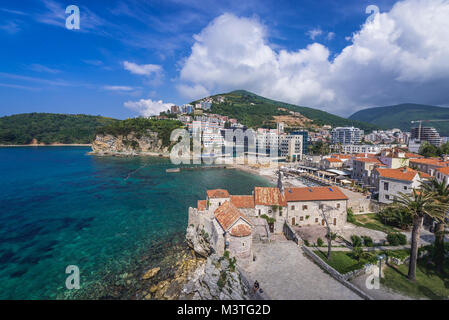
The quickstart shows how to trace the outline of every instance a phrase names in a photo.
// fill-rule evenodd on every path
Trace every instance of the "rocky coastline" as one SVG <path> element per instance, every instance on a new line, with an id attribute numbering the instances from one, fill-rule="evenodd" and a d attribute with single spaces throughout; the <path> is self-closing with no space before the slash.
<path id="1" fill-rule="evenodd" d="M 88 154 L 100 156 L 150 156 L 169 157 L 169 147 L 163 145 L 162 140 L 158 138 L 158 133 L 147 130 L 147 132 L 143 134 L 132 133 L 125 135 L 97 134 L 91 145 L 93 151 Z"/>

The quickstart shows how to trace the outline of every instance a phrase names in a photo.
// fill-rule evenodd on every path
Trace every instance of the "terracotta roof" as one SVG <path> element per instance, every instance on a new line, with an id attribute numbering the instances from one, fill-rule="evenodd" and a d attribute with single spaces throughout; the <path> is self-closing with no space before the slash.
<path id="1" fill-rule="evenodd" d="M 205 200 L 198 200 L 197 203 L 197 207 L 198 211 L 204 211 L 206 209 L 207 201 Z"/>
<path id="2" fill-rule="evenodd" d="M 439 168 L 436 170 L 443 174 L 445 175 L 449 175 L 449 167 L 445 167 L 441 168 Z"/>
<path id="3" fill-rule="evenodd" d="M 351 157 L 350 155 L 340 154 L 332 154 L 331 156 L 332 158 L 341 159 L 350 159 Z"/>
<path id="4" fill-rule="evenodd" d="M 241 196 L 235 196 L 231 195 L 230 198 L 231 204 L 238 208 L 253 208 L 255 207 L 254 200 L 254 196 L 249 196 L 245 195 Z"/>
<path id="5" fill-rule="evenodd" d="M 405 181 L 413 181 L 413 180 L 418 173 L 421 178 L 427 178 L 431 176 L 428 174 L 414 170 L 410 168 L 406 168 L 390 169 L 384 169 L 378 168 L 376 169 L 380 176 L 386 178 Z"/>
<path id="6" fill-rule="evenodd" d="M 346 200 L 349 198 L 337 187 L 307 187 L 303 188 L 285 188 L 285 196 L 288 202 L 297 201 L 309 201 L 332 200 Z"/>
<path id="7" fill-rule="evenodd" d="M 373 163 L 382 164 L 378 159 L 374 158 L 356 158 L 352 161 L 358 161 L 368 163 Z"/>
<path id="8" fill-rule="evenodd" d="M 208 198 L 229 198 L 229 196 L 230 196 L 228 191 L 223 189 L 216 189 L 214 190 L 208 190 L 207 193 Z"/>
<path id="9" fill-rule="evenodd" d="M 279 189 L 280 188 L 266 187 L 255 187 L 254 191 L 255 205 L 268 205 L 266 206 L 276 205 L 285 207 L 287 204 L 285 198 L 281 193 Z"/>
<path id="10" fill-rule="evenodd" d="M 230 229 L 230 233 L 232 236 L 239 237 L 245 237 L 251 235 L 251 228 L 247 225 L 241 224 L 239 224 Z"/>
<path id="11" fill-rule="evenodd" d="M 405 155 L 406 157 L 411 159 L 415 158 L 416 159 L 420 158 L 424 158 L 424 156 L 418 154 L 412 153 L 406 153 Z"/>
<path id="12" fill-rule="evenodd" d="M 353 157 L 358 158 L 374 158 L 375 156 L 375 154 L 367 153 L 357 153 L 359 154 L 354 154 Z"/>
<path id="13" fill-rule="evenodd" d="M 234 223 L 240 218 L 241 218 L 245 219 L 249 224 L 248 220 L 245 215 L 244 215 L 234 206 L 228 201 L 226 201 L 220 206 L 216 209 L 214 213 L 215 217 L 224 230 L 227 231 L 232 225 Z"/>
<path id="14" fill-rule="evenodd" d="M 343 162 L 339 159 L 335 158 L 328 158 L 324 159 L 330 162 L 333 162 L 338 163 Z"/>
<path id="15" fill-rule="evenodd" d="M 421 159 L 412 159 L 411 158 L 410 163 L 420 164 L 437 166 L 441 166 L 442 167 L 446 165 L 445 163 L 438 159 L 434 158 L 425 158 Z"/>

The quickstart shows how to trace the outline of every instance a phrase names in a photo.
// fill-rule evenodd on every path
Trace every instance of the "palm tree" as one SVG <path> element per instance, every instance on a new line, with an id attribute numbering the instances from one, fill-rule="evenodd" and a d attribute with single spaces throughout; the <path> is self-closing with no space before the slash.
<path id="1" fill-rule="evenodd" d="M 418 191 L 413 188 L 413 193 L 409 194 L 399 193 L 399 198 L 395 199 L 395 204 L 399 207 L 408 209 L 413 218 L 413 224 L 411 240 L 411 252 L 409 266 L 408 277 L 410 281 L 416 281 L 416 269 L 418 254 L 418 249 L 420 233 L 423 222 L 424 216 L 428 215 L 433 218 L 440 220 L 446 213 L 449 208 L 449 204 L 443 203 L 435 202 L 434 194 L 423 191 Z"/>
<path id="2" fill-rule="evenodd" d="M 445 224 L 445 214 L 438 222 L 434 232 L 435 234 L 435 247 L 434 262 L 438 270 L 443 271 L 444 255 L 444 246 Z M 436 202 L 443 203 L 449 203 L 449 184 L 447 184 L 443 181 L 439 182 L 435 179 L 432 179 L 422 186 L 425 191 L 433 194 Z"/>

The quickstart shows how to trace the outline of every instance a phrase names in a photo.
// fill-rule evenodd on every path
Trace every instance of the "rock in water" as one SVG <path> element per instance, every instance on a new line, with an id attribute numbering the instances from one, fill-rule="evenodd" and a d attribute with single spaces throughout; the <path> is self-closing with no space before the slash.
<path id="1" fill-rule="evenodd" d="M 158 268 L 154 268 L 147 271 L 142 277 L 143 280 L 147 280 L 152 278 L 153 277 L 160 271 L 160 267 L 156 267 Z"/>

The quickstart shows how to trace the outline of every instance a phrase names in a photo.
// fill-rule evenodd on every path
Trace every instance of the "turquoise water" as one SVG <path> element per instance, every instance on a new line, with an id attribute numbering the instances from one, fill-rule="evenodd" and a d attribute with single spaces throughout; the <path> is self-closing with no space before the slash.
<path id="1" fill-rule="evenodd" d="M 0 148 L 0 299 L 53 299 L 66 297 L 65 281 L 66 277 L 65 270 L 68 265 L 77 265 L 81 273 L 81 291 L 90 285 L 101 282 L 105 273 L 122 272 L 154 243 L 174 243 L 182 241 L 187 223 L 187 210 L 189 206 L 195 206 L 198 199 L 205 199 L 205 190 L 213 188 L 225 188 L 235 194 L 250 194 L 255 185 L 266 186 L 270 184 L 265 180 L 240 171 L 220 169 L 166 173 L 167 168 L 174 167 L 167 159 L 143 157 L 130 158 L 100 157 L 85 155 L 90 149 L 86 147 L 41 147 L 37 148 Z"/>

